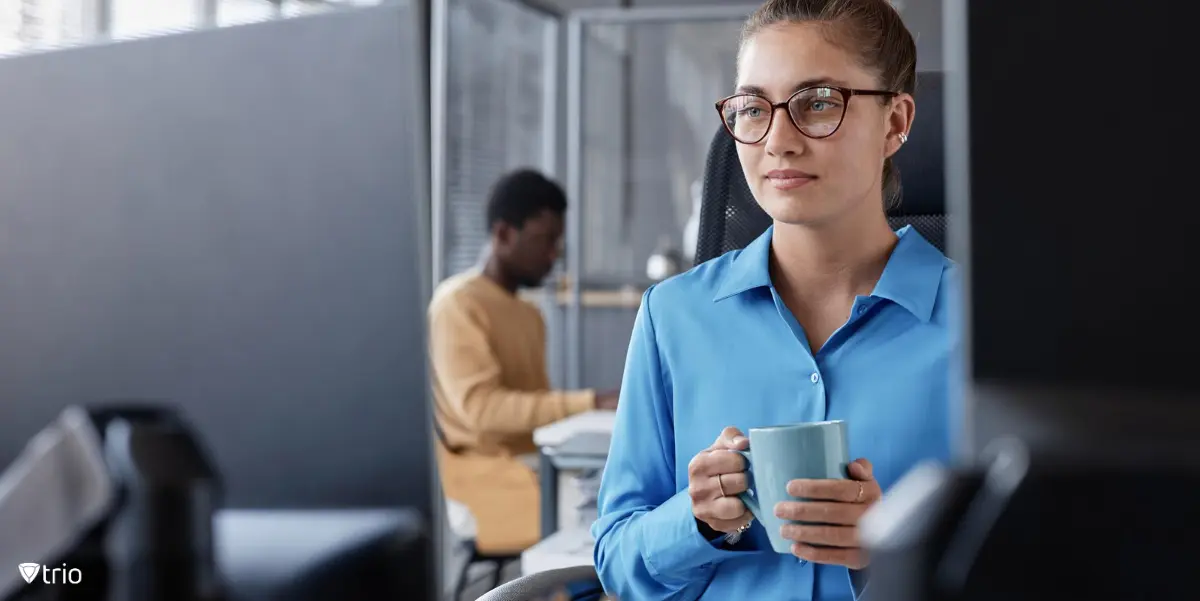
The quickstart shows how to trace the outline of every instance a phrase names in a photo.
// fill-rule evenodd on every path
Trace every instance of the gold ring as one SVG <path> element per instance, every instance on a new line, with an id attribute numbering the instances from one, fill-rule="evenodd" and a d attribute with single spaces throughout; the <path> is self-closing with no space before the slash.
<path id="1" fill-rule="evenodd" d="M 726 497 L 727 495 L 723 487 L 723 482 L 721 478 L 722 474 L 718 474 L 717 477 L 719 489 L 722 497 Z"/>
<path id="2" fill-rule="evenodd" d="M 864 492 L 864 484 L 861 482 L 859 482 L 859 489 L 854 503 L 861 503 Z"/>

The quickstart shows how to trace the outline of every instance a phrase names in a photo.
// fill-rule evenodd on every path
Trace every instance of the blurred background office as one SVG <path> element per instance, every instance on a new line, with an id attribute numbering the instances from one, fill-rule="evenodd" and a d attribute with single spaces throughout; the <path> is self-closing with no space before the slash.
<path id="1" fill-rule="evenodd" d="M 731 89 L 739 27 L 755 5 L 724 1 L 440 0 L 413 4 L 424 70 L 417 84 L 428 90 L 428 195 L 424 200 L 429 218 L 429 289 L 452 275 L 477 267 L 486 249 L 485 205 L 491 185 L 505 173 L 524 166 L 536 169 L 564 185 L 569 201 L 563 257 L 542 290 L 522 290 L 522 296 L 540 307 L 547 325 L 546 360 L 554 388 L 611 388 L 620 382 L 626 347 L 641 295 L 648 285 L 690 267 L 696 250 L 705 165 L 718 121 L 711 103 Z M 379 0 L 0 0 L 0 51 L 10 58 L 95 44 L 167 36 L 331 13 L 390 2 Z M 607 416 L 539 432 L 538 441 L 549 450 L 577 435 L 572 426 L 602 437 L 574 463 L 544 461 L 543 486 L 543 536 L 560 536 L 523 566 L 510 561 L 502 578 L 539 569 L 590 562 L 587 526 L 594 517 L 595 476 L 603 464 Z M 473 584 L 477 572 L 486 576 L 496 562 L 462 571 L 465 563 L 475 560 L 467 531 L 442 531 L 444 589 L 475 586 L 461 595 L 469 599 L 497 581 L 490 577 Z M 918 40 L 921 70 L 941 69 L 941 0 L 895 2 Z M 225 91 L 216 89 L 210 102 L 220 102 Z M 421 122 L 421 112 L 406 116 Z"/>
<path id="2" fill-rule="evenodd" d="M 544 316 L 548 376 L 555 389 L 611 389 L 619 383 L 634 317 L 645 288 L 691 266 L 702 240 L 701 202 L 713 200 L 708 180 L 737 161 L 713 166 L 719 122 L 712 103 L 732 89 L 739 29 L 756 3 L 687 0 L 0 0 L 0 393 L 6 412 L 0 421 L 0 531 L 53 504 L 19 486 L 42 460 L 96 469 L 97 504 L 78 523 L 89 536 L 74 550 L 48 542 L 41 557 L 0 541 L 0 561 L 95 561 L 95 521 L 127 510 L 133 484 L 111 464 L 122 431 L 178 435 L 175 419 L 129 406 L 84 417 L 69 407 L 115 399 L 160 399 L 177 409 L 213 464 L 190 472 L 197 482 L 217 479 L 223 492 L 210 546 L 223 578 L 235 583 L 228 601 L 360 599 L 332 574 L 352 574 L 365 591 L 386 584 L 408 592 L 393 598 L 474 599 L 506 579 L 590 565 L 596 484 L 612 433 L 612 411 L 589 411 L 536 429 L 541 540 L 516 554 L 490 555 L 473 546 L 471 518 L 442 496 L 436 471 L 423 322 L 430 291 L 449 277 L 478 267 L 487 250 L 486 204 L 491 186 L 507 172 L 532 167 L 563 185 L 568 200 L 562 257 L 542 288 L 519 292 Z M 963 0 L 892 0 L 917 41 L 919 82 L 929 82 L 908 149 L 932 166 L 903 175 L 909 207 L 932 200 L 939 233 L 952 212 L 949 255 L 994 279 L 974 284 L 977 294 L 1039 272 L 1045 298 L 1071 297 L 1065 273 L 1106 273 L 1082 254 L 1049 276 L 1032 257 L 1088 246 L 1060 224 L 1106 230 L 1112 215 L 1138 217 L 1096 187 L 1085 196 L 1095 210 L 1060 218 L 1050 210 L 1075 191 L 1044 186 L 1018 193 L 1027 205 L 989 198 L 995 220 L 968 221 L 969 174 L 981 193 L 1013 178 L 967 163 L 968 149 L 995 162 L 1067 149 L 1032 163 L 1049 180 L 1092 181 L 1064 160 L 1099 133 L 1088 125 L 1057 141 L 1045 130 L 1036 148 L 1011 149 L 1022 136 L 965 136 L 966 84 L 941 89 L 942 74 L 968 62 L 966 35 L 1007 53 L 976 52 L 973 109 L 998 124 L 1000 88 L 1033 76 L 1043 88 L 1104 80 L 1089 68 L 1107 61 L 1059 58 L 1084 47 L 1058 35 L 1077 21 L 1047 6 L 979 10 L 968 28 Z M 1016 432 L 1044 447 L 1123 449 L 1131 404 L 1037 403 L 1010 403 L 1013 373 L 994 367 L 963 422 L 977 449 L 994 436 Z M 1196 413 L 1183 404 L 1142 414 L 1137 436 L 1185 446 Z M 971 328 L 1027 320 L 1041 296 L 980 294 L 973 305 L 991 311 Z M 1177 268 L 1150 243 L 1187 237 L 1149 234 L 1103 268 L 1150 255 L 1122 272 Z M 994 222 L 1031 232 L 1023 256 L 1004 256 Z M 995 326 L 978 362 L 1026 355 Z M 1072 375 L 1129 386 L 1162 365 Z M 1027 37 L 1056 52 L 1030 57 L 1017 52 Z M 0 578 L 0 600 L 56 597 L 23 597 Z M 1088 346 L 1065 342 L 1055 351 L 1066 357 Z M 973 256 L 954 254 L 991 234 Z M 1084 427 L 1070 416 L 1086 413 L 1101 425 Z M 396 565 L 410 566 L 416 577 L 396 580 Z M 1084 106 L 1056 118 L 1088 120 Z M 1143 284 L 1187 279 L 1146 275 Z M 1170 17 L 1138 15 L 1165 27 Z M 1159 230 L 1188 222 L 1162 218 Z M 1134 18 L 1105 12 L 1111 24 Z M 1037 384 L 1056 383 L 1052 367 Z M 1152 299 L 1185 298 L 1161 290 Z M 1035 368 L 1057 365 L 1049 354 Z"/>

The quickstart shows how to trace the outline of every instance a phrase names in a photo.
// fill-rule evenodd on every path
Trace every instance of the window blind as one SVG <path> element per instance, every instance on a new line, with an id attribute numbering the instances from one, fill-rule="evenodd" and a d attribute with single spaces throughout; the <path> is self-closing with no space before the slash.
<path id="1" fill-rule="evenodd" d="M 504 172 L 521 167 L 546 168 L 541 164 L 546 133 L 542 118 L 545 106 L 545 39 L 553 21 L 524 7 L 502 0 L 451 0 L 448 13 L 447 136 L 446 197 L 444 211 L 444 275 L 451 275 L 475 266 L 488 239 L 485 223 L 486 197 L 491 186 Z"/>

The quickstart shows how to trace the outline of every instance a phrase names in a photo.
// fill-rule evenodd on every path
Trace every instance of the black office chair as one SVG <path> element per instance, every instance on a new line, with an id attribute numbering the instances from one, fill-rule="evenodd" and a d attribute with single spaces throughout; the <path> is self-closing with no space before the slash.
<path id="1" fill-rule="evenodd" d="M 532 574 L 510 582 L 479 597 L 476 601 L 557 601 L 554 595 L 564 592 L 567 586 L 579 583 L 591 582 L 595 585 L 584 587 L 572 597 L 565 597 L 571 601 L 583 601 L 596 598 L 604 593 L 593 566 L 577 566 Z"/>
<path id="2" fill-rule="evenodd" d="M 909 224 L 933 244 L 944 251 L 946 238 L 943 119 L 943 78 L 941 72 L 923 72 L 918 74 L 918 84 L 914 96 L 916 103 L 916 118 L 908 141 L 893 158 L 900 172 L 902 186 L 901 199 L 897 207 L 889 212 L 888 219 L 894 229 Z M 758 205 L 748 188 L 736 151 L 736 143 L 722 128 L 718 130 L 712 141 L 706 164 L 695 264 L 701 263 L 735 249 L 742 248 L 759 236 L 771 225 L 771 219 Z"/>

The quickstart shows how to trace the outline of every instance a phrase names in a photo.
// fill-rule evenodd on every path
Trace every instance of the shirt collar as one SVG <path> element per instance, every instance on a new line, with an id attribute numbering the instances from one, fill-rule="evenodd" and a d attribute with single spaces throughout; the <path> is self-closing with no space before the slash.
<path id="1" fill-rule="evenodd" d="M 932 315 L 941 280 L 945 256 L 910 226 L 905 226 L 896 232 L 899 239 L 871 296 L 890 300 L 904 308 L 923 321 L 928 321 Z M 769 270 L 770 243 L 773 230 L 773 225 L 738 253 L 726 271 L 713 300 L 718 301 L 753 289 L 772 286 Z"/>
<path id="2" fill-rule="evenodd" d="M 928 322 L 933 314 L 946 262 L 944 254 L 924 238 L 918 231 L 907 225 L 897 231 L 899 240 L 871 296 L 888 299 L 903 307 L 924 322 Z"/>
<path id="3" fill-rule="evenodd" d="M 771 240 L 774 227 L 773 225 L 739 252 L 725 271 L 713 300 L 717 301 L 760 287 L 770 287 L 769 260 Z"/>

